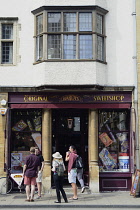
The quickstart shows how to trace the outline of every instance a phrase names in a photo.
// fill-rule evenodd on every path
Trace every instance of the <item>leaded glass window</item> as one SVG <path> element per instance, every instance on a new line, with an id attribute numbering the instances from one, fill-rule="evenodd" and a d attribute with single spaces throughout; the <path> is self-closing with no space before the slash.
<path id="1" fill-rule="evenodd" d="M 52 12 L 51 10 L 45 11 L 40 15 L 36 16 L 36 61 L 43 60 L 49 60 L 53 59 L 53 60 L 57 59 L 62 60 L 78 60 L 82 59 L 89 60 L 105 61 L 104 45 L 105 43 L 105 36 L 103 28 L 104 28 L 104 15 L 99 13 L 94 10 L 90 9 L 84 11 L 84 9 L 80 10 L 75 10 L 75 8 L 68 10 L 64 7 L 66 9 L 62 10 L 60 8 L 52 7 Z"/>
<path id="2" fill-rule="evenodd" d="M 48 32 L 57 32 L 61 31 L 61 13 L 48 13 Z"/>
<path id="3" fill-rule="evenodd" d="M 76 36 L 74 35 L 64 35 L 64 46 L 63 44 L 64 48 L 63 50 L 64 54 L 63 55 L 64 59 L 76 59 Z"/>
<path id="4" fill-rule="evenodd" d="M 96 17 L 97 23 L 96 22 L 97 29 L 97 33 L 102 34 L 103 32 L 103 16 L 99 14 L 98 13 Z"/>
<path id="5" fill-rule="evenodd" d="M 79 40 L 79 59 L 92 59 L 92 35 L 80 35 Z"/>
<path id="6" fill-rule="evenodd" d="M 79 31 L 92 31 L 92 13 L 79 13 Z"/>
<path id="7" fill-rule="evenodd" d="M 59 35 L 48 35 L 48 59 L 60 59 L 61 55 L 61 43 L 60 45 L 61 41 L 61 36 Z"/>
<path id="8" fill-rule="evenodd" d="M 38 17 L 37 15 L 37 23 L 36 24 L 37 34 L 39 34 L 43 32 L 43 15 L 39 15 Z"/>

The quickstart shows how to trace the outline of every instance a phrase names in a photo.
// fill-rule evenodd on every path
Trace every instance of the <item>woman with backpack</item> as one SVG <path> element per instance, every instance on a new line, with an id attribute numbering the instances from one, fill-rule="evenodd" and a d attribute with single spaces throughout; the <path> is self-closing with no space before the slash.
<path id="1" fill-rule="evenodd" d="M 65 202 L 66 203 L 68 203 L 67 197 L 65 192 L 63 188 L 64 172 L 66 170 L 65 167 L 62 156 L 59 152 L 57 152 L 52 155 L 53 156 L 52 167 L 52 171 L 54 172 L 53 176 L 55 187 L 56 187 L 57 201 L 54 202 L 57 203 L 61 203 L 61 198 L 60 191 L 62 195 Z"/>

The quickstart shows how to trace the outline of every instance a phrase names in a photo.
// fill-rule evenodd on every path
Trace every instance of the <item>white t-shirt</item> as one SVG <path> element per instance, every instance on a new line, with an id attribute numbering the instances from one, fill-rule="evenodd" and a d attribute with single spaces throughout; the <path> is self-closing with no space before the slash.
<path id="1" fill-rule="evenodd" d="M 61 161 L 57 160 L 53 160 L 52 165 L 53 168 L 52 169 L 53 172 L 56 171 L 56 167 L 60 164 L 62 164 L 64 168 L 64 172 L 66 170 L 65 166 L 62 160 Z"/>

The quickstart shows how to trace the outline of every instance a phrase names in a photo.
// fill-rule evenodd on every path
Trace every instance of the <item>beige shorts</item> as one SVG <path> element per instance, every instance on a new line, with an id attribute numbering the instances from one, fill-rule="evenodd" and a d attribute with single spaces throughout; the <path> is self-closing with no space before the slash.
<path id="1" fill-rule="evenodd" d="M 36 182 L 42 182 L 42 172 L 38 172 L 38 177 L 36 178 Z"/>

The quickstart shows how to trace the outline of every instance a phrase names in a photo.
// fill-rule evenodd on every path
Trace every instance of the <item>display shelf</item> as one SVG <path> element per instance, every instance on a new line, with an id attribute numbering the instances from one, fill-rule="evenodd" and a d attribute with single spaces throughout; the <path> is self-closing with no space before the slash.
<path id="1" fill-rule="evenodd" d="M 128 125 L 129 120 L 126 120 L 130 117 L 128 112 L 123 110 L 124 111 L 115 110 L 111 112 L 109 111 L 103 110 L 99 112 L 99 168 L 100 172 L 129 172 L 130 164 L 129 155 L 130 157 L 130 151 L 129 130 L 129 123 Z"/>

